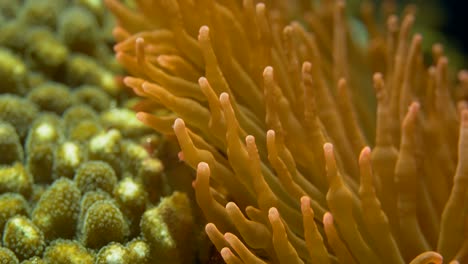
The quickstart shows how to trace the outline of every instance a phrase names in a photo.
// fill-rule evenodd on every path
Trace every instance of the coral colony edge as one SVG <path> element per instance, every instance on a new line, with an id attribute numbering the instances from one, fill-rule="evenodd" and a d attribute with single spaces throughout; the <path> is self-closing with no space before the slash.
<path id="1" fill-rule="evenodd" d="M 117 26 L 114 30 L 116 58 L 130 74 L 123 82 L 142 98 L 137 107 L 139 120 L 168 137 L 176 137 L 181 149 L 178 157 L 197 171 L 193 184 L 196 200 L 207 221 L 205 232 L 226 263 L 468 263 L 468 106 L 464 100 L 455 96 L 455 92 L 468 90 L 468 72 L 461 71 L 454 82 L 448 66 L 448 60 L 441 45 L 434 44 L 429 59 L 423 55 L 423 36 L 412 31 L 416 10 L 410 7 L 398 15 L 391 1 L 384 1 L 380 10 L 363 1 L 359 19 L 348 15 L 344 0 L 307 1 L 203 0 L 198 1 L 136 0 L 136 8 L 128 8 L 116 0 L 105 0 L 117 19 Z"/>

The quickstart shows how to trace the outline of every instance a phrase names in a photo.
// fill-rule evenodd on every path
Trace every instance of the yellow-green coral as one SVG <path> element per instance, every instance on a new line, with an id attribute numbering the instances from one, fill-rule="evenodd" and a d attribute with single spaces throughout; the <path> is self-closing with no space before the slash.
<path id="1" fill-rule="evenodd" d="M 83 244 L 90 248 L 96 249 L 104 246 L 111 242 L 123 242 L 128 235 L 128 223 L 126 222 L 122 213 L 116 205 L 112 202 L 107 200 L 99 201 L 92 204 L 86 212 L 84 216 L 80 233 Z"/>
<path id="2" fill-rule="evenodd" d="M 66 240 L 59 239 L 54 241 L 46 250 L 44 253 L 44 260 L 46 263 L 69 264 L 89 264 L 94 263 L 94 255 L 76 241 Z"/>
<path id="3" fill-rule="evenodd" d="M 20 260 L 27 259 L 31 257 L 41 255 L 45 247 L 45 243 L 44 236 L 42 232 L 32 221 L 27 218 L 23 216 L 16 216 L 9 219 L 5 226 L 2 239 L 3 245 L 13 251 Z"/>
<path id="4" fill-rule="evenodd" d="M 23 196 L 17 193 L 5 193 L 0 196 L 0 227 L 1 233 L 3 233 L 4 227 L 7 221 L 14 216 L 28 215 L 30 208 L 27 202 Z"/>
<path id="5" fill-rule="evenodd" d="M 117 178 L 113 169 L 108 165 L 110 164 L 100 161 L 89 161 L 81 164 L 76 173 L 74 177 L 74 181 L 76 185 L 80 190 L 83 194 L 89 191 L 94 191 L 101 190 L 108 193 L 112 193 L 117 183 Z"/>
<path id="6" fill-rule="evenodd" d="M 35 103 L 42 111 L 48 111 L 53 112 L 60 115 L 68 108 L 74 103 L 73 98 L 68 87 L 62 84 L 50 82 L 46 82 L 35 87 L 32 91 L 28 93 L 27 98 L 31 101 Z"/>
<path id="7" fill-rule="evenodd" d="M 24 156 L 23 148 L 20 141 L 19 137 L 15 129 L 11 124 L 4 122 L 0 121 L 0 153 L 2 153 L 0 160 L 0 164 L 6 165 L 10 165 L 16 162 L 23 162 Z"/>
<path id="8" fill-rule="evenodd" d="M 147 210 L 142 217 L 140 226 L 143 236 L 148 242 L 152 259 L 161 261 L 163 263 L 193 263 L 195 257 L 194 238 L 194 222 L 191 205 L 185 193 L 174 192 L 171 196 L 163 198 L 157 207 Z"/>
<path id="9" fill-rule="evenodd" d="M 60 178 L 54 182 L 50 188 L 42 195 L 32 213 L 32 220 L 43 232 L 45 237 L 48 241 L 57 238 L 72 238 L 75 236 L 80 204 L 81 195 L 80 191 L 73 181 L 65 178 Z"/>

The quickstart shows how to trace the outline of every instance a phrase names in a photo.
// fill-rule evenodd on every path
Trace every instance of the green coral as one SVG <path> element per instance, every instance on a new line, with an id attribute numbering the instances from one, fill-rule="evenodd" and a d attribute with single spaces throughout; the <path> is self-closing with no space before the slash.
<path id="1" fill-rule="evenodd" d="M 113 241 L 122 243 L 128 234 L 128 226 L 123 215 L 117 206 L 111 201 L 104 200 L 95 202 L 87 211 L 84 218 L 81 233 L 81 239 L 84 245 L 91 248 L 100 248 Z"/>
<path id="2" fill-rule="evenodd" d="M 27 259 L 34 256 L 41 255 L 45 247 L 45 243 L 44 236 L 41 230 L 29 219 L 23 216 L 15 216 L 8 221 L 5 226 L 3 234 L 3 245 L 13 251 L 20 260 Z"/>
<path id="3" fill-rule="evenodd" d="M 108 109 L 113 105 L 113 101 L 109 95 L 102 91 L 99 87 L 92 85 L 83 85 L 76 88 L 74 92 L 74 96 L 77 102 L 83 104 L 87 105 L 94 109 L 95 111 L 100 112 Z"/>
<path id="4" fill-rule="evenodd" d="M 111 130 L 98 134 L 91 138 L 88 145 L 88 156 L 90 160 L 101 160 L 106 162 L 111 165 L 117 175 L 121 175 L 122 170 L 120 158 L 121 152 L 121 146 L 122 136 L 120 132 L 115 129 L 111 129 Z"/>
<path id="5" fill-rule="evenodd" d="M 62 177 L 54 182 L 41 197 L 32 214 L 32 220 L 44 233 L 46 239 L 51 240 L 55 238 L 71 238 L 75 236 L 80 204 L 81 193 L 73 181 Z"/>
<path id="6" fill-rule="evenodd" d="M 162 263 L 175 263 L 173 264 L 193 263 L 195 257 L 194 238 L 194 221 L 191 207 L 189 199 L 185 193 L 175 192 L 170 196 L 162 199 L 158 206 L 145 212 L 141 220 L 141 230 L 144 237 L 148 242 L 150 247 L 151 257 L 158 260 Z"/>
<path id="7" fill-rule="evenodd" d="M 59 239 L 53 242 L 46 250 L 44 253 L 44 260 L 46 263 L 63 264 L 89 264 L 94 263 L 94 257 L 90 251 L 85 248 L 80 244 L 76 241 Z"/>
<path id="8" fill-rule="evenodd" d="M 84 150 L 81 144 L 71 141 L 64 141 L 55 148 L 54 156 L 53 171 L 53 176 L 55 180 L 61 177 L 73 178 L 77 169 L 86 159 L 85 155 Z"/>
<path id="9" fill-rule="evenodd" d="M 58 116 L 51 114 L 42 114 L 33 123 L 26 140 L 26 152 L 28 153 L 26 162 L 28 169 L 34 177 L 35 182 L 48 183 L 52 182 L 52 175 L 54 154 L 57 143 L 63 139 L 64 135 L 64 131 L 62 123 Z"/>
<path id="10" fill-rule="evenodd" d="M 22 140 L 25 138 L 31 124 L 38 114 L 38 110 L 36 106 L 31 102 L 18 96 L 9 94 L 2 94 L 0 97 L 0 120 L 8 122 L 15 127 L 18 134 Z"/>
<path id="11" fill-rule="evenodd" d="M 116 81 L 112 72 L 96 62 L 92 57 L 81 54 L 76 54 L 69 57 L 66 64 L 66 70 L 65 74 L 67 81 L 70 85 L 75 85 L 86 84 L 95 85 L 100 87 L 110 95 L 115 96 L 119 93 L 120 89 L 118 84 Z"/>
<path id="12" fill-rule="evenodd" d="M 74 101 L 70 91 L 68 87 L 62 84 L 53 82 L 47 82 L 37 86 L 28 94 L 27 98 L 31 101 L 35 103 L 42 111 L 48 111 L 53 112 L 60 115 L 68 108 L 73 105 Z"/>
<path id="13" fill-rule="evenodd" d="M 121 70 L 114 57 L 112 29 L 113 19 L 101 1 L 85 0 L 38 0 L 12 1 L 0 0 L 0 119 L 0 208 L 0 232 L 4 231 L 3 246 L 0 250 L 0 263 L 96 263 L 154 263 L 150 242 L 144 238 L 140 228 L 142 216 L 148 209 L 158 205 L 161 197 L 172 192 L 163 173 L 163 162 L 156 157 L 164 154 L 159 136 L 138 121 L 132 109 L 138 100 L 122 89 L 121 79 L 114 74 Z"/>
<path id="14" fill-rule="evenodd" d="M 6 49 L 0 46 L 0 77 L 2 81 L 0 85 L 0 93 L 10 93 L 22 95 L 26 92 L 27 88 L 26 84 L 27 82 L 27 67 L 21 59 L 13 53 Z M 0 37 L 1 39 L 1 32 Z"/>
<path id="15" fill-rule="evenodd" d="M 126 177 L 120 181 L 114 190 L 114 198 L 122 212 L 129 221 L 130 231 L 132 235 L 136 235 L 140 233 L 139 226 L 140 219 L 145 210 L 148 203 L 148 196 L 143 186 L 130 177 Z"/>
<path id="16" fill-rule="evenodd" d="M 98 253 L 96 257 L 96 264 L 129 264 L 134 263 L 136 262 L 131 262 L 131 256 L 129 250 L 120 244 L 116 243 L 112 243 L 102 248 Z"/>
<path id="17" fill-rule="evenodd" d="M 24 156 L 23 148 L 19 137 L 15 129 L 11 124 L 4 122 L 0 121 L 0 153 L 2 154 L 0 157 L 0 164 L 11 165 L 16 162 L 23 162 Z"/>
<path id="18" fill-rule="evenodd" d="M 164 166 L 160 159 L 153 158 L 149 158 L 142 161 L 139 167 L 136 178 L 145 187 L 149 197 L 149 200 L 154 203 L 157 203 L 163 191 L 162 189 L 163 175 Z"/>
<path id="19" fill-rule="evenodd" d="M 25 168 L 22 163 L 16 163 L 11 166 L 6 166 L 0 167 L 0 193 L 12 192 L 21 194 L 25 197 L 29 197 L 31 193 L 33 185 L 33 178 L 29 172 Z"/>
<path id="20" fill-rule="evenodd" d="M 55 36 L 55 35 L 46 28 L 38 27 L 39 28 L 30 29 L 27 33 L 27 45 L 25 51 L 25 57 L 33 69 L 36 69 L 48 75 L 52 75 L 56 73 L 64 66 L 69 55 L 68 49 Z"/>
<path id="21" fill-rule="evenodd" d="M 18 264 L 19 262 L 18 258 L 15 255 L 12 251 L 7 248 L 3 247 L 0 247 L 0 263 L 4 264 Z"/>
<path id="22" fill-rule="evenodd" d="M 112 167 L 105 162 L 99 161 L 89 161 L 82 164 L 78 169 L 75 175 L 74 180 L 78 188 L 84 193 L 91 191 L 101 190 L 108 193 L 112 193 L 113 190 L 117 183 L 117 178 L 115 173 Z"/>
<path id="23" fill-rule="evenodd" d="M 28 215 L 30 209 L 28 204 L 26 200 L 25 200 L 23 196 L 17 193 L 5 193 L 0 196 L 0 234 L 2 234 L 5 225 L 8 220 L 14 216 L 24 215 Z"/>
<path id="24" fill-rule="evenodd" d="M 146 264 L 150 263 L 150 247 L 148 243 L 145 240 L 141 239 L 135 239 L 131 241 L 125 246 L 128 248 L 130 256 L 131 262 L 132 263 Z"/>
<path id="25" fill-rule="evenodd" d="M 72 51 L 93 55 L 95 49 L 99 42 L 99 30 L 98 23 L 94 15 L 82 7 L 76 6 L 74 7 L 68 8 L 60 15 L 58 23 L 58 34 L 63 43 Z"/>

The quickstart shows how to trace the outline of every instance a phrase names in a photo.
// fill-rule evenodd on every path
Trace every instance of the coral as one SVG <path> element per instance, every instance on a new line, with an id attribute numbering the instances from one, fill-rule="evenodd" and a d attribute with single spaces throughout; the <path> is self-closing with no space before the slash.
<path id="1" fill-rule="evenodd" d="M 21 194 L 15 193 L 5 193 L 0 196 L 0 227 L 1 233 L 3 233 L 4 227 L 7 221 L 14 216 L 28 215 L 30 210 L 29 206 L 27 202 Z"/>
<path id="2" fill-rule="evenodd" d="M 43 111 L 48 111 L 53 112 L 60 115 L 68 108 L 74 103 L 70 92 L 67 86 L 58 83 L 48 82 L 39 85 L 27 95 L 28 99 L 33 102 Z"/>
<path id="3" fill-rule="evenodd" d="M 101 87 L 104 91 L 113 96 L 116 96 L 120 90 L 119 86 L 115 80 L 113 75 L 111 71 L 99 64 L 91 57 L 84 55 L 80 54 L 76 54 L 69 57 L 66 64 L 66 70 L 65 75 L 68 83 L 71 85 L 85 84 L 94 85 Z"/>
<path id="4" fill-rule="evenodd" d="M 83 104 L 87 105 L 93 108 L 95 111 L 100 112 L 108 109 L 112 106 L 112 101 L 108 94 L 104 92 L 97 87 L 92 85 L 83 85 L 76 88 L 74 92 L 74 96 L 77 102 Z"/>
<path id="5" fill-rule="evenodd" d="M 0 76 L 2 79 L 2 83 L 0 86 L 0 93 L 9 93 L 22 95 L 26 92 L 26 88 L 27 68 L 21 59 L 8 50 L 0 47 Z"/>
<path id="6" fill-rule="evenodd" d="M 70 50 L 87 54 L 93 54 L 93 51 L 99 42 L 99 28 L 95 16 L 82 7 L 77 6 L 66 9 L 62 14 L 61 12 L 58 23 L 58 34 L 62 41 Z"/>
<path id="7" fill-rule="evenodd" d="M 411 34 L 416 12 L 409 8 L 400 20 L 387 3 L 382 6 L 383 21 L 379 21 L 370 2 L 362 3 L 360 20 L 347 15 L 344 1 L 298 1 L 299 8 L 290 1 L 200 1 L 136 1 L 137 8 L 132 9 L 115 0 L 107 0 L 106 4 L 115 14 L 119 25 L 114 29 L 116 57 L 131 75 L 123 80 L 138 95 L 144 98 L 138 106 L 138 119 L 168 137 L 177 137 L 181 150 L 178 157 L 197 171 L 194 187 L 197 201 L 207 221 L 206 232 L 226 263 L 442 263 L 442 259 L 456 263 L 466 261 L 468 257 L 466 200 L 466 130 L 468 122 L 467 102 L 452 98 L 456 85 L 451 81 L 447 58 L 441 45 L 433 45 L 431 58 L 425 61 L 421 34 Z M 141 229 L 150 244 L 152 255 L 156 249 L 145 223 L 157 218 L 150 209 L 144 214 Z M 460 88 L 466 91 L 468 75 L 463 71 L 458 75 Z M 167 248 L 171 242 L 161 239 Z"/>
<path id="8" fill-rule="evenodd" d="M 25 150 L 27 154 L 26 162 L 29 172 L 33 175 L 35 182 L 48 183 L 52 182 L 52 174 L 54 154 L 57 143 L 63 139 L 64 135 L 64 131 L 62 123 L 59 117 L 53 114 L 44 113 L 35 119 L 29 131 L 25 145 L 26 145 Z"/>
<path id="9" fill-rule="evenodd" d="M 27 218 L 23 216 L 14 216 L 8 220 L 5 226 L 3 234 L 3 245 L 13 251 L 20 260 L 27 259 L 34 256 L 41 255 L 45 247 L 44 236 L 37 226 L 35 226 L 33 222 Z"/>
<path id="10" fill-rule="evenodd" d="M 22 261 L 21 264 L 45 264 L 46 262 L 40 258 L 38 257 L 34 257 L 32 258 L 31 258 L 27 260 Z"/>
<path id="11" fill-rule="evenodd" d="M 63 238 L 71 238 L 75 235 L 80 203 L 81 195 L 80 191 L 73 181 L 65 178 L 60 178 L 53 183 L 45 192 L 41 197 L 34 209 L 32 213 L 32 220 L 42 231 L 45 237 L 48 241 L 58 237 Z"/>
<path id="12" fill-rule="evenodd" d="M 135 239 L 126 244 L 127 249 L 128 247 L 131 263 L 136 263 L 145 264 L 150 263 L 150 247 L 147 242 L 141 239 Z"/>
<path id="13" fill-rule="evenodd" d="M 102 201 L 98 201 L 92 204 L 86 212 L 83 221 L 81 233 L 81 239 L 86 246 L 95 249 L 100 248 L 113 241 L 122 243 L 128 234 L 128 225 L 118 207 L 111 201 L 104 200 Z"/>
<path id="14" fill-rule="evenodd" d="M 146 146 L 147 138 L 159 138 L 153 131 L 137 121 L 131 108 L 135 106 L 134 96 L 128 91 L 122 91 L 123 85 L 120 77 L 115 75 L 122 69 L 115 59 L 112 48 L 114 42 L 111 32 L 115 21 L 101 1 L 75 0 L 46 0 L 6 1 L 0 0 L 0 125 L 0 231 L 3 235 L 3 247 L 0 251 L 0 263 L 38 263 L 68 263 L 123 262 L 118 257 L 118 251 L 126 252 L 122 256 L 129 263 L 151 263 L 148 243 L 142 239 L 139 224 L 144 211 L 157 205 L 160 197 L 173 191 L 162 176 L 162 163 L 157 157 L 164 152 L 149 152 Z M 151 140 L 151 150 L 160 150 L 159 140 Z M 141 165 L 148 159 L 160 164 L 155 167 Z M 140 175 L 145 175 L 146 183 L 157 183 L 157 186 L 143 185 Z M 156 198 L 150 201 L 147 193 L 149 189 Z"/>
<path id="15" fill-rule="evenodd" d="M 15 95 L 5 94 L 0 94 L 0 120 L 8 122 L 15 127 L 16 131 L 23 141 L 26 136 L 27 132 L 32 122 L 36 117 L 38 113 L 38 109 L 33 103 Z"/>
<path id="16" fill-rule="evenodd" d="M 41 25 L 46 26 L 52 29 L 56 27 L 57 22 L 57 18 L 60 12 L 63 8 L 66 1 L 64 0 L 59 0 L 54 2 L 46 0 L 26 0 L 23 6 L 20 10 L 19 15 L 19 20 L 25 23 L 32 25 Z"/>
<path id="17" fill-rule="evenodd" d="M 121 132 L 124 137 L 129 138 L 136 138 L 143 135 L 148 134 L 148 128 L 136 119 L 134 117 L 134 111 L 128 109 L 122 108 L 114 108 L 109 110 L 102 113 L 101 118 L 102 122 L 106 128 L 116 128 Z"/>
<path id="18" fill-rule="evenodd" d="M 64 65 L 69 55 L 69 52 L 66 46 L 57 39 L 54 34 L 46 28 L 38 27 L 29 30 L 27 33 L 26 40 L 27 44 L 25 50 L 25 57 L 33 69 L 36 69 L 48 75 L 55 75 Z"/>
<path id="19" fill-rule="evenodd" d="M 84 222 L 84 218 L 88 210 L 94 203 L 98 201 L 111 200 L 111 196 L 107 193 L 100 190 L 98 191 L 90 191 L 84 194 L 80 202 L 80 210 L 77 229 L 82 231 L 82 227 Z"/>
<path id="20" fill-rule="evenodd" d="M 13 264 L 18 264 L 19 262 L 18 258 L 15 255 L 12 251 L 7 248 L 4 247 L 0 247 L 0 263 Z"/>
<path id="21" fill-rule="evenodd" d="M 191 208 L 190 203 L 186 194 L 178 192 L 174 192 L 173 194 L 167 197 L 163 198 L 157 207 L 147 210 L 144 214 L 141 220 L 140 226 L 144 239 L 148 242 L 152 259 L 156 259 L 164 263 L 193 263 L 195 257 L 194 239 L 194 221 Z"/>
<path id="22" fill-rule="evenodd" d="M 142 161 L 140 165 L 137 173 L 136 178 L 145 188 L 148 195 L 150 201 L 154 203 L 158 201 L 160 197 L 162 192 L 161 188 L 162 184 L 162 174 L 164 170 L 163 163 L 158 159 L 153 158 L 149 158 Z"/>
<path id="23" fill-rule="evenodd" d="M 89 191 L 94 191 L 101 190 L 108 193 L 112 193 L 117 183 L 117 178 L 113 169 L 108 163 L 100 161 L 88 161 L 81 164 L 76 173 L 74 177 L 74 181 L 76 185 L 80 190 L 83 194 Z"/>
<path id="24" fill-rule="evenodd" d="M 130 177 L 126 177 L 120 181 L 114 190 L 113 195 L 115 200 L 123 214 L 128 220 L 131 234 L 135 236 L 140 233 L 139 227 L 141 215 L 145 212 L 148 202 L 148 195 L 142 185 L 134 180 Z"/>
<path id="25" fill-rule="evenodd" d="M 85 248 L 76 241 L 68 240 L 58 239 L 49 246 L 44 253 L 44 260 L 46 263 L 69 264 L 89 264 L 94 263 L 94 256 Z"/>
<path id="26" fill-rule="evenodd" d="M 125 162 L 124 166 L 129 173 L 136 175 L 141 167 L 144 160 L 151 158 L 148 152 L 142 145 L 135 142 L 128 140 L 122 141 L 122 153 L 123 161 Z"/>
<path id="27" fill-rule="evenodd" d="M 71 141 L 64 141 L 55 148 L 54 156 L 53 171 L 53 178 L 56 179 L 61 178 L 59 177 L 73 178 L 77 169 L 85 160 L 85 155 L 83 147 L 79 144 L 75 142 Z"/>
<path id="28" fill-rule="evenodd" d="M 114 170 L 117 175 L 120 176 L 122 171 L 121 163 L 119 158 L 121 154 L 121 146 L 122 136 L 120 132 L 115 129 L 111 129 L 111 130 L 98 134 L 93 137 L 89 140 L 88 147 L 88 158 L 91 160 L 101 160 L 107 162 Z"/>
<path id="29" fill-rule="evenodd" d="M 0 164 L 7 165 L 11 165 L 16 162 L 23 162 L 24 156 L 23 148 L 21 142 L 17 133 L 14 127 L 8 123 L 0 121 L 0 153 L 2 153 L 0 160 Z"/>
<path id="30" fill-rule="evenodd" d="M 132 262 L 131 256 L 129 250 L 120 244 L 116 243 L 110 243 L 110 244 L 102 248 L 101 248 L 96 257 L 96 264 L 127 264 L 134 263 L 136 262 Z"/>
<path id="31" fill-rule="evenodd" d="M 10 166 L 0 166 L 0 193 L 13 192 L 21 194 L 25 197 L 29 197 L 33 186 L 33 178 L 29 172 L 25 168 L 22 163 L 16 163 Z"/>

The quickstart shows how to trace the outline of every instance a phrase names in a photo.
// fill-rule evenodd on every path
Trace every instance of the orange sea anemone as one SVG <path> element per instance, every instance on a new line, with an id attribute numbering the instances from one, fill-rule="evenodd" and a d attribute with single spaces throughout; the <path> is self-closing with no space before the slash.
<path id="1" fill-rule="evenodd" d="M 360 19 L 348 16 L 342 0 L 303 1 L 205 0 L 136 0 L 137 11 L 128 8 L 116 0 L 106 0 L 107 5 L 117 17 L 118 25 L 114 30 L 117 58 L 130 74 L 123 81 L 138 95 L 144 98 L 138 106 L 140 120 L 163 134 L 176 136 L 181 148 L 179 158 L 198 171 L 194 185 L 197 201 L 207 220 L 206 232 L 226 263 L 409 263 L 461 263 L 468 260 L 468 108 L 466 102 L 453 99 L 455 89 L 468 89 L 468 73 L 461 71 L 457 86 L 450 80 L 447 60 L 441 45 L 433 45 L 431 62 L 423 59 L 421 34 L 411 34 L 415 9 L 408 8 L 400 19 L 394 12 L 390 1 L 385 1 L 380 15 L 367 1 L 362 4 Z M 386 16 L 386 23 L 380 23 L 379 16 Z"/>

